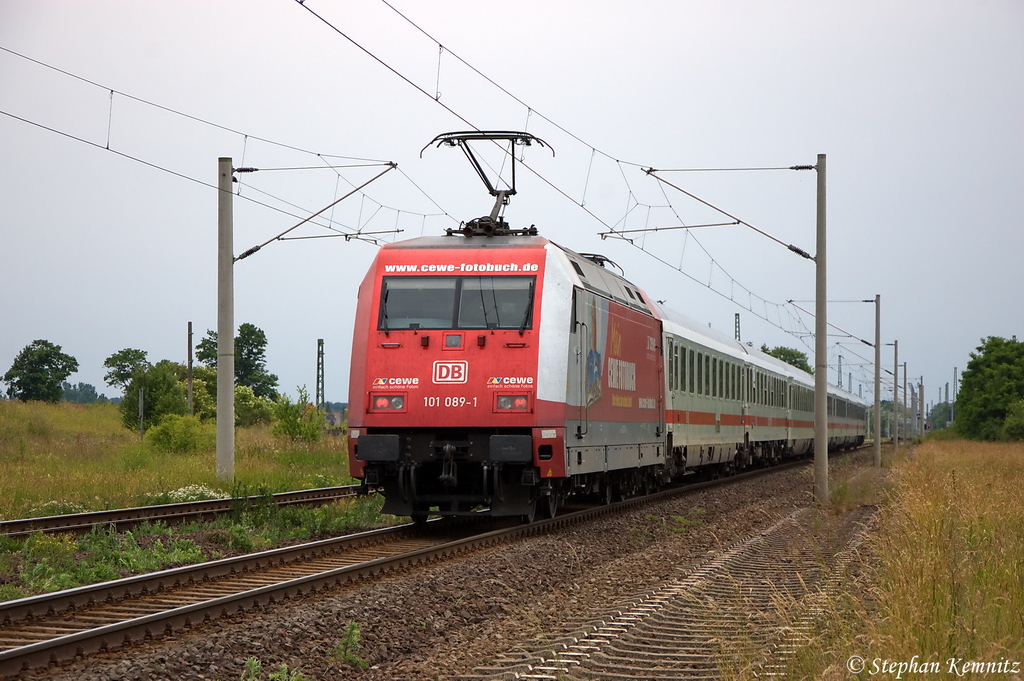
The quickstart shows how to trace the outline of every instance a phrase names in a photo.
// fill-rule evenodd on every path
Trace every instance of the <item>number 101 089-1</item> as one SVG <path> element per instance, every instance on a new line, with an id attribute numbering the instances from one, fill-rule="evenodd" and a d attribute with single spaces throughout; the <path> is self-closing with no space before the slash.
<path id="1" fill-rule="evenodd" d="M 447 408 L 456 408 L 470 406 L 477 407 L 477 398 L 455 397 L 425 397 L 423 399 L 425 407 L 441 407 L 442 405 Z"/>

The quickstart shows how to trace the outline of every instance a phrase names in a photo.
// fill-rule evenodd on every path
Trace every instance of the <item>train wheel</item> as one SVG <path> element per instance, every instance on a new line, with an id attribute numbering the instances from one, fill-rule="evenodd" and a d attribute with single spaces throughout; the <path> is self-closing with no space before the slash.
<path id="1" fill-rule="evenodd" d="M 538 503 L 536 499 L 533 499 L 529 504 L 527 513 L 521 516 L 521 519 L 524 524 L 530 524 L 535 522 Z"/>
<path id="2" fill-rule="evenodd" d="M 426 524 L 428 518 L 428 514 L 424 513 L 413 513 L 410 517 L 415 526 L 422 526 Z"/>
<path id="3" fill-rule="evenodd" d="M 547 518 L 554 518 L 557 512 L 559 501 L 557 493 L 552 491 L 545 496 L 543 503 L 544 517 Z"/>

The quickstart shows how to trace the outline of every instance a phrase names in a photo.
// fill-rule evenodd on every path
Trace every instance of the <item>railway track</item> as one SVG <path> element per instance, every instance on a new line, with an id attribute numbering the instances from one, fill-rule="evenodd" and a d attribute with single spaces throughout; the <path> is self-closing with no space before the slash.
<path id="1" fill-rule="evenodd" d="M 447 556 L 463 548 L 465 535 L 476 531 L 433 522 L 427 531 L 401 526 L 195 565 L 29 598 L 0 603 L 0 678 L 7 679 L 25 669 L 66 661 L 98 651 L 115 649 L 137 641 L 171 634 L 223 616 L 246 611 L 408 565 Z"/>
<path id="2" fill-rule="evenodd" d="M 675 495 L 682 494 L 807 464 L 802 461 L 691 485 L 571 513 L 528 525 L 517 525 L 480 532 L 480 524 L 446 520 L 433 521 L 420 528 L 407 525 L 184 567 L 0 604 L 0 679 L 10 678 L 25 669 L 65 662 L 100 651 L 115 650 L 149 638 L 158 638 L 203 625 L 206 621 L 245 612 L 405 567 L 436 561 L 467 551 L 557 529 Z"/>
<path id="3" fill-rule="evenodd" d="M 295 505 L 315 506 L 327 504 L 341 498 L 356 496 L 361 486 L 355 485 L 288 492 L 270 495 L 190 502 L 151 506 L 13 520 L 0 522 L 0 535 L 15 536 L 25 536 L 41 531 L 45 533 L 88 533 L 93 527 L 113 525 L 119 531 L 129 530 L 144 523 L 158 521 L 173 524 L 197 520 L 206 520 L 230 513 L 241 505 L 254 505 L 269 502 L 280 506 Z"/>

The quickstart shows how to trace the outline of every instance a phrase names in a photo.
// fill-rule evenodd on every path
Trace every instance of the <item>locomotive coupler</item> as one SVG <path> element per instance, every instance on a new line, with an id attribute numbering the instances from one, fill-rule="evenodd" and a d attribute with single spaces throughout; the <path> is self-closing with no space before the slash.
<path id="1" fill-rule="evenodd" d="M 417 496 L 416 483 L 416 473 L 417 463 L 400 464 L 397 473 L 399 491 L 401 498 L 404 502 L 408 502 L 416 500 Z"/>
<path id="2" fill-rule="evenodd" d="M 453 487 L 457 486 L 457 466 L 454 459 L 455 446 L 449 443 L 444 445 L 443 450 L 444 458 L 442 466 L 442 472 L 438 479 L 441 484 L 447 487 Z"/>

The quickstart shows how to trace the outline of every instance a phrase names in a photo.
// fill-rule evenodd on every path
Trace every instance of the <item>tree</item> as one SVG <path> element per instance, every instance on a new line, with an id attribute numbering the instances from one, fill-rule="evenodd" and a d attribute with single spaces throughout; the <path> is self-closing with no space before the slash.
<path id="1" fill-rule="evenodd" d="M 277 394 L 278 377 L 267 372 L 265 355 L 267 342 L 265 333 L 253 324 L 243 323 L 235 339 L 234 385 L 251 387 L 256 396 L 274 400 Z M 207 337 L 201 340 L 197 346 L 196 358 L 211 368 L 217 368 L 217 333 L 208 329 Z"/>
<path id="2" fill-rule="evenodd" d="M 963 374 L 955 410 L 955 429 L 963 436 L 971 439 L 998 440 L 1005 438 L 1004 427 L 1012 405 L 1024 398 L 1024 343 L 999 337 L 989 337 L 983 340 L 976 353 L 971 352 L 971 358 Z"/>
<path id="3" fill-rule="evenodd" d="M 771 356 L 781 360 L 793 366 L 810 374 L 814 373 L 813 368 L 809 365 L 807 355 L 804 353 L 795 349 L 780 346 L 770 349 L 764 344 L 762 344 L 761 351 Z"/>
<path id="4" fill-rule="evenodd" d="M 181 366 L 168 360 L 163 360 L 148 368 L 137 370 L 125 389 L 124 397 L 120 404 L 120 409 L 125 427 L 134 430 L 139 429 L 138 398 L 140 388 L 143 392 L 143 419 L 147 425 L 157 425 L 163 417 L 169 414 L 187 415 L 188 411 L 186 389 L 177 376 Z"/>
<path id="5" fill-rule="evenodd" d="M 78 369 L 78 364 L 75 358 L 62 352 L 61 346 L 53 344 L 45 340 L 35 340 L 17 355 L 11 367 L 3 377 L 3 381 L 8 384 L 7 394 L 12 399 L 19 399 L 23 401 L 38 400 L 56 403 L 63 397 L 62 382 Z"/>
<path id="6" fill-rule="evenodd" d="M 80 382 L 76 385 L 66 382 L 62 383 L 63 400 L 67 402 L 79 404 L 89 404 L 97 402 L 108 402 L 106 396 L 98 394 L 95 387 L 89 383 Z"/>
<path id="7" fill-rule="evenodd" d="M 933 406 L 928 415 L 927 420 L 933 430 L 945 429 L 950 419 L 952 405 L 948 402 L 941 402 Z"/>
<path id="8" fill-rule="evenodd" d="M 130 348 L 126 348 L 111 355 L 104 362 L 104 367 L 110 370 L 104 376 L 105 382 L 112 387 L 118 387 L 124 390 L 132 379 L 133 375 L 139 370 L 144 371 L 150 367 L 146 351 Z"/>

